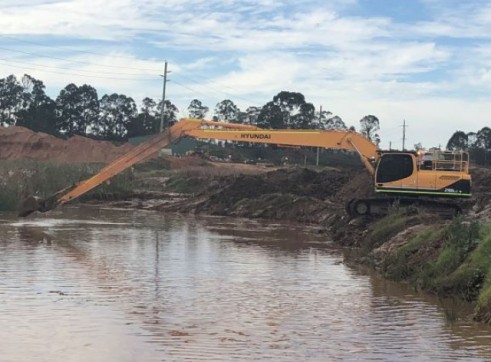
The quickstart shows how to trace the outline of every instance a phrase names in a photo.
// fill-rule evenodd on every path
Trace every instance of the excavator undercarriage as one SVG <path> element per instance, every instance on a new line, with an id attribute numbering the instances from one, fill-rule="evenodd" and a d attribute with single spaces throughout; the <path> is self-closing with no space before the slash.
<path id="1" fill-rule="evenodd" d="M 352 217 L 369 216 L 383 216 L 389 214 L 391 210 L 402 209 L 424 211 L 445 219 L 450 219 L 462 213 L 463 209 L 460 204 L 446 200 L 426 198 L 410 197 L 373 197 L 375 198 L 353 199 L 346 204 L 346 213 Z"/>

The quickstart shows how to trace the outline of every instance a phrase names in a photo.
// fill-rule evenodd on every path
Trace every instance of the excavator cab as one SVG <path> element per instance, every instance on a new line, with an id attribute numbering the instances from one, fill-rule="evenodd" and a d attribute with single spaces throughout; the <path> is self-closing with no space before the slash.
<path id="1" fill-rule="evenodd" d="M 466 152 L 448 152 L 440 150 L 421 154 L 414 152 L 392 152 L 382 153 L 376 168 L 375 177 L 375 192 L 380 193 L 407 196 L 462 197 L 471 197 L 471 179 L 469 173 L 469 158 Z"/>

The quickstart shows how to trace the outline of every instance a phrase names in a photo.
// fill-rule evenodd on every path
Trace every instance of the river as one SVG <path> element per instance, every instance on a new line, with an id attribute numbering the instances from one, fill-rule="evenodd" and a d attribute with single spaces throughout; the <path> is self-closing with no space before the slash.
<path id="1" fill-rule="evenodd" d="M 491 328 L 474 323 L 470 318 L 455 318 L 470 312 L 467 307 L 419 294 L 407 286 L 389 282 L 344 263 L 342 250 L 324 241 L 327 235 L 316 232 L 315 227 L 234 219 L 173 215 L 142 211 L 74 207 L 24 219 L 0 213 L 0 361 L 145 361 L 220 360 L 327 361 L 335 360 L 436 361 L 491 361 Z"/>

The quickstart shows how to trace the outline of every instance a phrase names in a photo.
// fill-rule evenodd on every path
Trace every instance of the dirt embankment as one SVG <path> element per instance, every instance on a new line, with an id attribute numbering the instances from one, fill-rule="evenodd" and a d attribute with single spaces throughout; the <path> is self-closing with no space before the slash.
<path id="1" fill-rule="evenodd" d="M 305 168 L 291 168 L 246 175 L 233 175 L 199 179 L 201 183 L 207 185 L 187 200 L 172 204 L 166 203 L 154 206 L 156 210 L 198 213 L 202 213 L 214 215 L 287 220 L 310 223 L 326 224 L 333 218 L 344 214 L 344 204 L 352 198 L 366 196 L 371 193 L 370 179 L 365 172 L 345 172 L 337 170 L 330 170 L 316 171 Z"/>
<path id="2" fill-rule="evenodd" d="M 107 163 L 128 152 L 133 146 L 126 144 L 118 147 L 110 142 L 93 140 L 85 137 L 75 136 L 65 140 L 43 133 L 37 133 L 23 127 L 0 127 L 0 160 L 16 160 L 27 159 L 48 161 L 60 163 Z"/>

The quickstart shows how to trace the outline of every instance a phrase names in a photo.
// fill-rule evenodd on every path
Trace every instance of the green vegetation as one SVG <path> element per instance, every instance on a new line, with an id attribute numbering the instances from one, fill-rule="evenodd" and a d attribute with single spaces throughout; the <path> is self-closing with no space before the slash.
<path id="1" fill-rule="evenodd" d="M 480 320 L 486 323 L 491 323 L 491 271 L 490 269 L 485 279 L 485 283 L 483 287 L 479 296 L 476 308 L 476 319 Z"/>
<path id="2" fill-rule="evenodd" d="M 389 215 L 375 222 L 369 227 L 367 236 L 362 246 L 366 250 L 371 250 L 381 245 L 397 234 L 405 229 L 411 222 L 413 218 L 399 211 L 394 211 L 389 213 Z"/>
<path id="3" fill-rule="evenodd" d="M 97 172 L 101 167 L 101 165 L 88 164 L 58 164 L 47 162 L 23 161 L 2 161 L 0 164 L 0 211 L 13 211 L 17 210 L 20 203 L 23 199 L 29 195 L 34 195 L 44 198 L 58 191 L 87 178 Z M 119 195 L 130 192 L 134 186 L 134 177 L 130 171 L 121 174 L 114 178 L 108 183 L 100 186 L 84 197 L 85 199 L 90 198 L 98 198 L 107 197 L 107 195 Z"/>
<path id="4" fill-rule="evenodd" d="M 172 192 L 189 194 L 193 194 L 198 193 L 204 190 L 208 186 L 206 180 L 202 178 L 197 176 L 189 177 L 181 173 L 176 173 L 170 176 L 166 184 L 166 190 Z"/>
<path id="5" fill-rule="evenodd" d="M 400 247 L 394 255 L 390 255 L 385 261 L 385 275 L 390 278 L 397 281 L 406 280 L 412 280 L 414 283 L 419 284 L 418 278 L 423 277 L 422 272 L 427 268 L 430 261 L 426 260 L 418 260 L 418 253 L 425 255 L 428 255 L 427 250 L 425 248 L 429 241 L 437 240 L 441 234 L 441 230 L 424 230 L 414 235 L 404 244 Z"/>
<path id="6" fill-rule="evenodd" d="M 403 230 L 410 220 L 396 213 L 383 218 L 371 226 L 365 246 L 371 246 L 372 250 L 384 243 L 387 253 L 383 255 L 381 262 L 381 268 L 385 276 L 398 281 L 405 280 L 410 282 L 417 287 L 432 292 L 441 296 L 457 296 L 468 301 L 477 302 L 476 315 L 480 320 L 491 321 L 491 225 L 465 221 L 462 217 L 456 218 L 449 223 L 442 223 L 438 225 L 422 226 L 418 231 L 404 235 L 407 239 L 392 238 Z"/>

